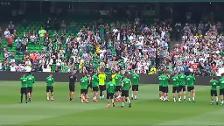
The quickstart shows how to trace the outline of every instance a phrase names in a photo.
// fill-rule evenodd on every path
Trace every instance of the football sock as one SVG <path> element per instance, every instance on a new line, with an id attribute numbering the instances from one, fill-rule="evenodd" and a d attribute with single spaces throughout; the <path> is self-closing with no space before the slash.
<path id="1" fill-rule="evenodd" d="M 218 97 L 216 97 L 216 102 L 218 102 Z"/>
<path id="2" fill-rule="evenodd" d="M 127 102 L 130 103 L 131 103 L 130 99 L 128 97 Z"/>
<path id="3" fill-rule="evenodd" d="M 162 100 L 162 96 L 161 95 L 159 99 Z"/>
<path id="4" fill-rule="evenodd" d="M 26 104 L 27 102 L 27 93 L 25 96 Z"/>
<path id="5" fill-rule="evenodd" d="M 47 99 L 49 102 L 50 98 L 50 95 L 48 91 L 47 95 Z"/>
<path id="6" fill-rule="evenodd" d="M 166 100 L 169 101 L 168 96 L 166 96 Z"/>
<path id="7" fill-rule="evenodd" d="M 181 101 L 181 97 L 179 97 L 178 101 Z"/>
<path id="8" fill-rule="evenodd" d="M 102 99 L 102 95 L 103 95 L 101 90 L 100 92 L 100 96 Z"/>
<path id="9" fill-rule="evenodd" d="M 173 101 L 176 102 L 176 98 L 174 96 Z"/>
<path id="10" fill-rule="evenodd" d="M 131 103 L 129 103 L 129 108 L 131 108 Z"/>
<path id="11" fill-rule="evenodd" d="M 54 97 L 52 95 L 50 98 L 51 101 L 54 101 Z"/>
<path id="12" fill-rule="evenodd" d="M 29 96 L 28 101 L 29 102 L 31 102 L 31 98 Z"/>
<path id="13" fill-rule="evenodd" d="M 23 94 L 21 94 L 21 100 L 20 98 L 22 104 L 23 100 Z"/>

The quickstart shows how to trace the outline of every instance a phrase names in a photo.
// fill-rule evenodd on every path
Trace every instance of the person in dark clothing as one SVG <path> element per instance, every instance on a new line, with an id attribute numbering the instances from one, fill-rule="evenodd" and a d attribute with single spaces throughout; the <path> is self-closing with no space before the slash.
<path id="1" fill-rule="evenodd" d="M 69 76 L 69 99 L 71 102 L 74 98 L 75 87 L 75 83 L 77 79 L 76 73 L 78 72 L 75 70 L 72 72 L 71 73 Z"/>

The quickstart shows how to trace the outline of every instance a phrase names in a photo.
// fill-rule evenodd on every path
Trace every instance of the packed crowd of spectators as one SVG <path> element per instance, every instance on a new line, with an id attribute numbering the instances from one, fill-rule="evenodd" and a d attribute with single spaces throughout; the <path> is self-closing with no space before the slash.
<path id="1" fill-rule="evenodd" d="M 198 25 L 192 24 L 185 24 L 183 27 L 183 34 L 181 39 L 181 43 L 180 43 L 171 51 L 171 55 L 173 58 L 173 63 L 177 65 L 174 67 L 174 71 L 177 72 L 182 71 L 186 72 L 189 71 L 193 72 L 197 74 L 208 75 L 213 75 L 215 74 L 220 76 L 224 72 L 223 67 L 224 69 L 224 35 L 222 34 L 223 28 L 222 24 L 219 21 L 217 24 L 203 23 L 199 23 Z"/>
<path id="2" fill-rule="evenodd" d="M 110 72 L 116 70 L 121 70 L 124 72 L 131 69 L 135 69 L 143 74 L 153 74 L 160 70 L 165 70 L 171 73 L 184 72 L 188 72 L 190 71 L 200 75 L 207 75 L 220 74 L 220 72 L 224 72 L 224 35 L 222 34 L 223 28 L 222 24 L 220 22 L 216 24 L 206 23 L 193 24 L 189 23 L 184 24 L 178 23 L 173 25 L 162 21 L 149 25 L 142 23 L 140 19 L 136 18 L 133 22 L 127 22 L 123 23 L 119 22 L 105 23 L 96 23 L 83 26 L 76 35 L 67 35 L 66 30 L 67 24 L 63 20 L 61 24 L 61 32 L 56 32 L 52 35 L 48 35 L 48 27 L 42 27 L 39 31 L 35 31 L 28 33 L 21 37 L 16 36 L 17 31 L 15 25 L 11 22 L 3 33 L 3 39 L 7 39 L 9 49 L 15 41 L 17 51 L 24 55 L 24 61 L 17 62 L 13 57 L 14 54 L 10 53 L 7 48 L 2 49 L 4 54 L 4 61 L 0 61 L 0 70 L 19 71 L 56 72 L 69 72 L 75 69 L 77 69 L 83 72 L 96 70 L 101 67 L 105 68 L 106 72 Z M 27 44 L 40 45 L 45 45 L 41 52 L 37 52 L 27 53 Z M 173 42 L 174 39 L 170 36 L 175 36 L 176 38 L 180 38 L 177 42 Z"/>

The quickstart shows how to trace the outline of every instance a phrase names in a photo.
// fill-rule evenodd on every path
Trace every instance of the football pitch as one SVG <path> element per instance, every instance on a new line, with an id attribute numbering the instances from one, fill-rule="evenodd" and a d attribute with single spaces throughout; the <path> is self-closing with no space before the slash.
<path id="1" fill-rule="evenodd" d="M 21 126 L 25 125 L 29 126 L 34 125 L 38 126 L 42 125 L 46 126 L 51 125 L 63 125 L 86 126 L 136 126 L 167 125 L 171 126 L 176 125 L 190 126 L 195 125 L 201 126 L 202 125 L 224 125 L 224 106 L 210 105 L 210 87 L 206 86 L 196 86 L 196 103 L 186 102 L 173 103 L 171 97 L 169 102 L 162 102 L 158 100 L 158 85 L 153 84 L 151 85 L 140 85 L 139 99 L 135 101 L 132 101 L 132 108 L 124 107 L 126 108 L 121 108 L 119 103 L 115 108 L 105 108 L 106 104 L 106 99 L 97 103 L 89 102 L 91 103 L 80 103 L 79 96 L 79 85 L 76 89 L 76 99 L 70 103 L 68 100 L 68 87 L 67 83 L 60 82 L 56 82 L 54 87 L 55 93 L 55 101 L 52 102 L 46 101 L 45 94 L 45 82 L 36 82 L 33 91 L 33 99 L 32 103 L 24 104 L 19 103 L 20 99 L 19 89 L 20 91 L 20 82 L 12 81 L 0 81 L 0 126 L 10 125 Z M 172 96 L 170 92 L 168 96 Z"/>

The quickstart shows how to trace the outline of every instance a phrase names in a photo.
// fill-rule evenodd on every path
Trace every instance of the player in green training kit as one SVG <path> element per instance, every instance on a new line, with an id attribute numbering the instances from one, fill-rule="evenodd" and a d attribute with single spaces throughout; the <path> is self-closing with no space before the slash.
<path id="1" fill-rule="evenodd" d="M 224 97 L 224 74 L 223 72 L 221 79 L 220 77 L 219 83 L 220 89 L 219 87 L 220 91 L 220 95 L 219 93 L 220 96 L 220 101 L 222 106 L 224 103 L 224 99 L 223 101 Z"/>
<path id="2" fill-rule="evenodd" d="M 160 86 L 161 89 L 160 89 L 162 93 L 162 95 L 160 99 L 164 101 L 168 101 L 168 89 L 169 81 L 168 83 L 169 79 L 169 76 L 163 73 L 164 74 L 162 74 L 158 77 L 160 84 L 161 88 Z"/>
<path id="3" fill-rule="evenodd" d="M 123 76 L 121 75 L 119 71 L 116 73 L 115 80 L 115 94 L 116 98 L 120 98 L 121 96 L 122 80 Z"/>
<path id="4" fill-rule="evenodd" d="M 132 72 L 134 73 L 131 73 L 131 77 L 132 89 L 132 97 L 131 95 L 132 99 L 137 100 L 138 90 L 139 82 L 140 78 L 139 74 L 136 73 L 136 72 Z"/>
<path id="5" fill-rule="evenodd" d="M 115 84 L 114 83 L 110 81 L 111 82 L 108 82 L 106 86 L 107 90 L 107 97 L 108 103 L 106 107 L 108 108 L 112 106 L 112 104 L 114 108 L 115 107 L 114 98 L 115 88 Z"/>
<path id="6" fill-rule="evenodd" d="M 92 77 L 92 81 L 93 95 L 93 101 L 96 102 L 99 100 L 96 98 L 98 98 L 99 84 L 98 74 L 96 72 Z"/>
<path id="7" fill-rule="evenodd" d="M 214 104 L 216 101 L 217 106 L 218 105 L 218 101 L 217 90 L 218 82 L 219 84 L 218 80 L 215 79 L 215 77 L 212 77 L 211 81 L 210 79 L 211 91 L 211 104 Z"/>
<path id="8" fill-rule="evenodd" d="M 33 85 L 35 82 L 35 77 L 30 73 L 29 73 L 26 78 L 27 78 L 27 87 L 28 97 L 28 101 L 31 102 L 32 98 Z"/>
<path id="9" fill-rule="evenodd" d="M 180 95 L 178 96 L 180 96 L 178 100 L 179 101 L 181 101 L 182 97 L 185 101 L 186 99 L 186 93 L 185 95 L 186 87 L 186 75 L 184 73 L 180 73 L 179 76 L 179 83 L 180 93 L 179 91 Z"/>
<path id="10" fill-rule="evenodd" d="M 126 102 L 130 105 L 128 106 L 131 107 L 131 102 L 129 96 L 129 91 L 131 87 L 131 81 L 132 80 L 128 79 L 128 75 L 126 72 L 125 78 L 123 79 L 122 92 L 122 96 L 121 94 L 122 98 L 122 106 L 120 107 L 124 107 L 125 106 L 125 102 Z"/>
<path id="11" fill-rule="evenodd" d="M 83 103 L 84 102 L 88 103 L 87 94 L 88 87 L 89 83 L 89 79 L 88 76 L 84 75 L 80 80 L 81 90 L 81 102 Z"/>
<path id="12" fill-rule="evenodd" d="M 46 79 L 46 92 L 47 100 L 50 101 L 48 100 L 54 101 L 53 93 L 54 91 L 53 87 L 54 81 L 53 75 L 51 73 Z"/>
<path id="13" fill-rule="evenodd" d="M 186 75 L 186 82 L 188 94 L 188 100 L 191 101 L 191 98 L 194 103 L 195 101 L 195 91 L 194 86 L 195 82 L 195 78 L 193 74 L 194 73 L 190 73 L 187 77 Z"/>
<path id="14" fill-rule="evenodd" d="M 25 74 L 20 78 L 21 84 L 21 88 L 20 92 L 21 96 L 21 103 L 23 103 L 23 97 L 25 94 L 25 100 L 27 104 L 27 79 Z"/>
<path id="15" fill-rule="evenodd" d="M 159 94 L 159 99 L 162 100 L 163 98 L 162 85 L 162 83 L 160 83 L 162 81 L 160 79 L 163 79 L 159 77 L 161 77 L 162 74 L 160 74 L 158 78 L 159 78 Z"/>
<path id="16" fill-rule="evenodd" d="M 177 99 L 177 94 L 179 97 L 179 78 L 177 74 L 172 77 L 173 90 L 172 88 L 173 97 L 173 101 L 176 102 L 178 98 Z"/>

